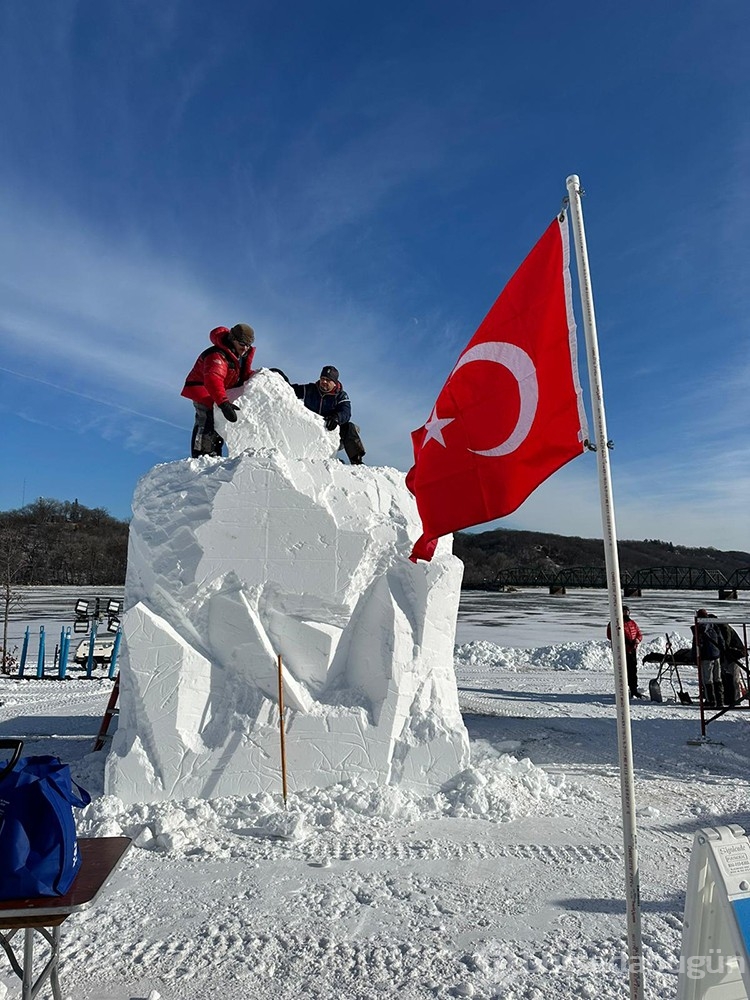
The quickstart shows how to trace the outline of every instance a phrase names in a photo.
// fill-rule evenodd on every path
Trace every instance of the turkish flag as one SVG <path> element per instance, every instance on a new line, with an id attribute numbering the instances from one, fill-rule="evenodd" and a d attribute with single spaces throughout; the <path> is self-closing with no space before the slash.
<path id="1" fill-rule="evenodd" d="M 587 431 L 577 368 L 576 330 L 572 307 L 567 220 L 555 219 L 507 284 L 456 363 L 440 393 L 426 424 L 412 433 L 414 463 L 405 480 L 415 497 L 424 529 L 409 558 L 430 560 L 440 536 L 512 513 L 547 478 L 583 451 Z"/>

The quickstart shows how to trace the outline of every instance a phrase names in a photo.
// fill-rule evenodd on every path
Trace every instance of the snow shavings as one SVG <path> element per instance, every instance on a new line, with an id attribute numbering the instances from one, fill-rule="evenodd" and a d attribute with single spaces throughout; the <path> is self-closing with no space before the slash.
<path id="1" fill-rule="evenodd" d="M 130 836 L 138 849 L 186 855 L 197 850 L 208 854 L 235 855 L 246 838 L 300 842 L 319 833 L 344 834 L 365 827 L 371 834 L 386 829 L 394 822 L 414 822 L 428 818 L 455 817 L 480 819 L 503 824 L 521 816 L 533 815 L 544 801 L 564 797 L 565 776 L 551 775 L 527 760 L 490 753 L 444 784 L 438 792 L 425 796 L 400 788 L 356 779 L 323 789 L 310 789 L 290 796 L 285 810 L 281 796 L 268 793 L 208 800 L 195 799 L 126 806 L 116 797 L 106 795 L 94 800 L 79 816 L 79 833 L 84 836 Z"/>
<path id="2" fill-rule="evenodd" d="M 532 649 L 514 649 L 502 648 L 487 640 L 476 640 L 456 647 L 455 656 L 456 666 L 477 666 L 483 669 L 494 669 L 517 672 L 533 670 L 586 671 L 613 671 L 610 644 L 606 641 L 594 640 L 564 643 Z"/>
<path id="3" fill-rule="evenodd" d="M 563 775 L 551 775 L 536 766 L 527 758 L 518 761 L 514 757 L 502 756 L 469 767 L 445 784 L 434 800 L 446 816 L 468 818 L 479 818 L 496 822 L 509 822 L 521 816 L 534 814 L 536 806 L 544 800 L 563 797 L 565 779 Z"/>
<path id="4" fill-rule="evenodd" d="M 487 640 L 475 640 L 456 646 L 454 655 L 456 667 L 477 667 L 483 670 L 492 669 L 521 673 L 534 670 L 611 672 L 613 668 L 611 646 L 608 640 L 589 640 L 581 642 L 567 642 L 536 648 L 505 648 Z M 639 649 L 639 658 L 651 653 L 662 653 L 666 650 L 666 634 L 644 642 Z M 672 632 L 669 637 L 673 651 L 690 646 L 691 640 L 680 633 Z"/>

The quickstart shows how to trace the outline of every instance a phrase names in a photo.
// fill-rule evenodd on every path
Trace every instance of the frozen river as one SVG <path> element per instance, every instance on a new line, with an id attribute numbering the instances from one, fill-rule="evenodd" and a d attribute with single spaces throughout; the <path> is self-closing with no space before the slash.
<path id="1" fill-rule="evenodd" d="M 571 590 L 565 595 L 550 596 L 545 587 L 506 593 L 472 591 L 462 592 L 456 640 L 457 645 L 480 639 L 492 642 L 502 647 L 531 648 L 561 643 L 603 638 L 609 617 L 607 591 L 593 589 Z M 638 623 L 647 641 L 669 632 L 688 634 L 696 610 L 701 607 L 720 617 L 740 621 L 750 621 L 750 594 L 744 591 L 736 601 L 720 601 L 716 591 L 644 591 L 642 598 L 627 598 L 631 615 Z"/>
<path id="2" fill-rule="evenodd" d="M 571 590 L 565 595 L 550 596 L 545 587 L 507 593 L 468 591 L 461 594 L 456 641 L 457 645 L 481 638 L 503 647 L 526 648 L 603 638 L 609 616 L 606 591 L 591 589 Z M 737 621 L 750 621 L 750 593 L 742 592 L 738 601 L 719 601 L 716 591 L 646 591 L 641 598 L 629 598 L 627 602 L 647 641 L 669 632 L 679 632 L 687 636 L 696 608 L 705 607 L 711 613 Z M 86 588 L 40 587 L 27 589 L 21 607 L 12 614 L 9 630 L 9 647 L 21 643 L 26 625 L 31 628 L 31 648 L 35 650 L 40 625 L 45 625 L 49 642 L 57 641 L 61 628 L 72 623 L 75 600 L 82 598 L 90 601 L 92 609 L 96 596 L 104 603 L 111 598 L 122 598 L 123 587 Z"/>

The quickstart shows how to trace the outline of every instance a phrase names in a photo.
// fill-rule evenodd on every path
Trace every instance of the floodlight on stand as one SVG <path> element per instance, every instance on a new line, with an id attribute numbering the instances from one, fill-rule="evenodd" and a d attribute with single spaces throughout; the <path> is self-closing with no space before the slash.
<path id="1" fill-rule="evenodd" d="M 76 619 L 73 624 L 73 631 L 76 633 L 82 633 L 80 632 L 88 633 L 90 627 L 87 619 Z"/>
<path id="2" fill-rule="evenodd" d="M 115 599 L 110 599 L 107 604 L 107 614 L 111 617 L 116 617 L 120 613 L 122 606 L 122 601 Z"/>
<path id="3" fill-rule="evenodd" d="M 111 633 L 115 633 L 119 630 L 120 626 L 120 619 L 117 617 L 110 617 L 107 626 L 107 631 Z"/>
<path id="4" fill-rule="evenodd" d="M 75 614 L 80 617 L 85 617 L 88 615 L 89 601 L 83 599 L 76 601 L 75 606 Z"/>

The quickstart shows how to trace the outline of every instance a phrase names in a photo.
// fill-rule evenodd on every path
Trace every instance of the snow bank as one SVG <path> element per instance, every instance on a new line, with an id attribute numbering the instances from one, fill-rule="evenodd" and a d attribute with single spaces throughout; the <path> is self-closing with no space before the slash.
<path id="1" fill-rule="evenodd" d="M 338 784 L 352 778 L 432 791 L 467 765 L 469 741 L 458 708 L 453 655 L 462 567 L 444 540 L 431 564 L 413 565 L 407 557 L 421 530 L 414 501 L 397 469 L 346 466 L 333 458 L 338 440 L 276 374 L 260 371 L 238 395 L 239 421 L 229 425 L 217 414 L 217 428 L 227 441 L 231 457 L 194 459 L 158 466 L 139 483 L 133 503 L 125 594 L 119 726 L 107 764 L 106 791 L 127 803 L 260 793 L 279 786 L 278 656 L 282 659 L 285 706 L 289 709 L 286 753 L 291 790 Z"/>
<path id="2" fill-rule="evenodd" d="M 79 815 L 78 831 L 81 836 L 131 836 L 138 847 L 152 851 L 187 853 L 197 851 L 229 857 L 241 848 L 241 842 L 249 836 L 260 839 L 303 841 L 313 834 L 349 834 L 360 828 L 375 836 L 378 829 L 385 835 L 394 822 L 413 822 L 442 817 L 458 817 L 504 823 L 523 816 L 533 815 L 543 803 L 566 797 L 565 776 L 549 774 L 526 759 L 518 760 L 512 756 L 489 754 L 447 781 L 439 790 L 425 797 L 412 789 L 357 780 L 321 788 L 311 788 L 291 796 L 286 810 L 280 794 L 267 793 L 232 797 L 126 805 L 113 795 L 97 798 Z"/>
<path id="3" fill-rule="evenodd" d="M 605 640 L 596 640 L 563 643 L 531 649 L 504 648 L 485 640 L 476 640 L 455 647 L 456 667 L 470 667 L 518 672 L 534 670 L 582 671 L 611 672 L 613 667 L 610 643 Z M 639 649 L 639 659 L 651 652 L 665 652 L 666 636 L 642 643 Z M 677 633 L 671 633 L 670 640 L 674 650 L 690 645 L 690 640 Z"/>
<path id="4" fill-rule="evenodd" d="M 537 669 L 566 671 L 574 670 L 612 671 L 612 662 L 609 642 L 594 640 L 576 643 L 564 643 L 532 649 L 515 649 L 503 648 L 482 639 L 458 646 L 455 651 L 456 665 L 520 672 Z"/>

